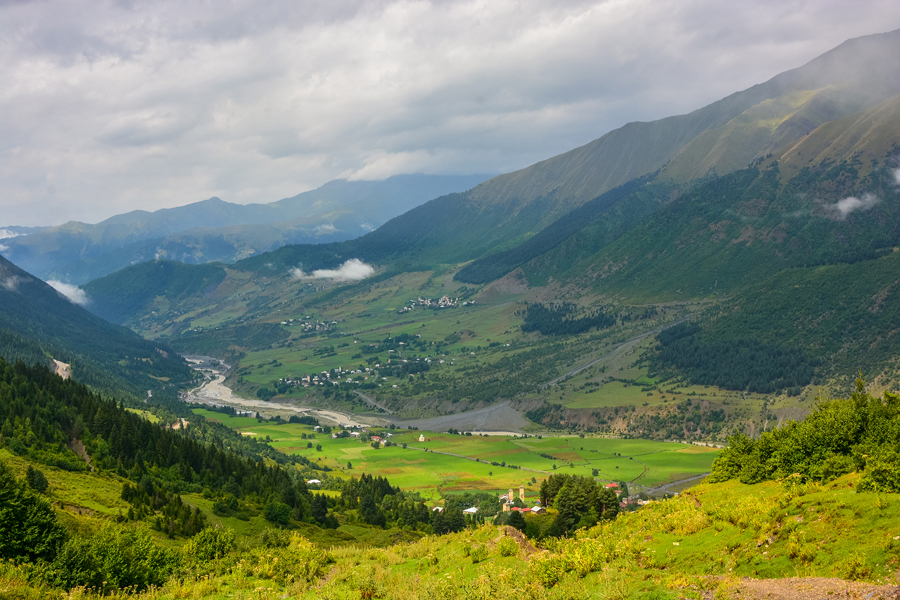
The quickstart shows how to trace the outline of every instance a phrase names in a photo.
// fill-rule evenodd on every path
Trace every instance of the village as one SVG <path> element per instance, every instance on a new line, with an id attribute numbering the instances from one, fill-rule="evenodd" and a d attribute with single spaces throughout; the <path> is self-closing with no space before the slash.
<path id="1" fill-rule="evenodd" d="M 460 304 L 458 298 L 451 299 L 447 296 L 443 296 L 437 300 L 418 297 L 417 299 L 409 301 L 409 305 L 399 310 L 398 313 L 402 314 L 410 312 L 416 308 L 427 308 L 440 309 L 451 308 L 461 306 L 475 305 L 475 301 L 465 301 Z"/>

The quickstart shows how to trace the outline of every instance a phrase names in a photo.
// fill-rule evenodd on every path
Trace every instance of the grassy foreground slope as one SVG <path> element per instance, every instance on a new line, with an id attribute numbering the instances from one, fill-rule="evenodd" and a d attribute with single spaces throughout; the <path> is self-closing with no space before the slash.
<path id="1" fill-rule="evenodd" d="M 827 598 L 853 589 L 859 598 L 889 598 L 896 590 L 900 528 L 900 500 L 894 495 L 857 494 L 854 489 L 859 477 L 850 474 L 825 485 L 786 486 L 776 483 L 749 485 L 733 483 L 698 486 L 674 500 L 659 502 L 563 540 L 548 542 L 539 549 L 510 526 L 492 526 L 380 548 L 351 546 L 314 552 L 302 537 L 291 537 L 287 546 L 251 547 L 216 560 L 197 561 L 157 589 L 141 593 L 118 592 L 115 597 L 148 599 L 177 598 L 212 599 L 237 598 L 390 598 L 415 600 L 429 598 L 492 598 L 513 594 L 535 599 L 616 598 L 652 599 L 761 597 L 777 588 L 785 598 L 811 587 Z M 29 583 L 30 569 L 5 563 L 0 569 L 0 593 L 10 598 L 62 598 L 62 593 L 39 583 Z M 836 581 L 796 580 L 760 583 L 757 578 L 840 578 Z M 81 591 L 79 598 L 97 597 L 89 591 Z M 753 593 L 765 585 L 764 593 Z"/>
<path id="2" fill-rule="evenodd" d="M 179 484 L 175 470 L 144 469 L 139 459 L 133 471 L 65 472 L 40 464 L 48 474 L 36 472 L 29 452 L 15 458 L 0 450 L 0 556 L 6 559 L 0 565 L 0 595 L 8 598 L 92 598 L 102 594 L 125 598 L 435 598 L 466 599 L 516 595 L 534 599 L 603 598 L 729 598 L 796 597 L 812 588 L 815 597 L 894 598 L 897 593 L 900 541 L 900 482 L 896 457 L 900 432 L 900 396 L 869 396 L 861 380 L 849 399 L 823 401 L 808 421 L 779 428 L 754 440 L 738 435 L 712 468 L 715 482 L 694 487 L 674 499 L 650 503 L 634 513 L 620 513 L 614 503 L 597 524 L 596 491 L 581 497 L 579 490 L 597 489 L 591 478 L 550 477 L 540 489 L 549 514 L 525 516 L 511 512 L 490 524 L 484 519 L 462 519 L 460 508 L 447 505 L 446 513 L 458 512 L 461 521 L 449 535 L 434 536 L 414 521 L 411 505 L 396 502 L 400 492 L 371 477 L 348 481 L 340 495 L 311 495 L 312 512 L 339 526 L 322 528 L 268 511 L 279 501 L 268 498 L 265 519 L 282 527 L 255 531 L 249 508 L 236 504 L 232 515 L 226 496 L 212 505 L 222 527 L 161 537 L 132 514 L 153 509 L 133 499 L 138 490 Z M 206 519 L 207 493 L 173 498 L 177 506 L 187 504 L 192 523 Z M 258 465 L 256 488 L 270 485 L 283 471 Z M 127 515 L 116 515 L 114 489 L 124 479 L 121 498 L 130 504 Z M 1 388 L 17 401 L 30 391 L 22 384 Z M 343 527 L 371 532 L 349 545 Z M 250 471 L 243 472 L 243 495 L 252 496 Z M 379 507 L 368 494 L 380 486 L 385 496 Z M 23 532 L 38 543 L 24 547 L 15 532 Z M 234 516 L 245 523 L 232 530 L 229 526 Z M 64 390 L 72 383 L 48 382 Z M 383 514 L 393 512 L 388 530 Z M 4 439 L 12 428 L 3 423 Z M 17 402 L 19 412 L 31 409 Z"/>

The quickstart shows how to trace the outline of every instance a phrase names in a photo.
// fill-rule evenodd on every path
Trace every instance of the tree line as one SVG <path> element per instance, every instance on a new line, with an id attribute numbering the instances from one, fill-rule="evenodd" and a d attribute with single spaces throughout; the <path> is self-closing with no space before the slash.
<path id="1" fill-rule="evenodd" d="M 900 492 L 900 395 L 886 392 L 879 398 L 866 393 L 863 379 L 857 379 L 855 392 L 847 399 L 820 399 L 813 413 L 801 422 L 790 421 L 754 440 L 741 433 L 732 436 L 713 464 L 709 481 L 717 482 L 735 479 L 748 484 L 791 477 L 804 481 L 808 480 L 826 482 L 853 471 L 862 473 L 856 491 Z"/>

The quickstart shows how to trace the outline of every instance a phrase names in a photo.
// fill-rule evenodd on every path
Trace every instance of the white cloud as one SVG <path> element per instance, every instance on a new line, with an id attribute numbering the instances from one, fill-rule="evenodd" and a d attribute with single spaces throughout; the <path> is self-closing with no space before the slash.
<path id="1" fill-rule="evenodd" d="M 70 219 L 92 222 L 127 210 L 171 207 L 215 196 L 234 202 L 265 202 L 295 195 L 337 177 L 380 178 L 403 172 L 450 174 L 510 171 L 579 146 L 629 121 L 655 119 L 692 110 L 810 60 L 851 37 L 900 26 L 900 4 L 893 0 L 867 0 L 866 11 L 849 2 L 810 0 L 727 3 L 716 0 L 653 1 L 552 0 L 406 0 L 319 2 L 313 0 L 212 3 L 166 0 L 142 3 L 107 0 L 46 0 L 42 2 L 0 2 L 0 81 L 0 212 L 8 224 L 53 224 Z"/>
<path id="2" fill-rule="evenodd" d="M 330 224 L 322 224 L 316 227 L 315 231 L 316 235 L 322 235 L 331 234 L 337 232 L 338 230 L 334 225 L 329 223 Z"/>
<path id="3" fill-rule="evenodd" d="M 89 303 L 89 300 L 85 292 L 77 286 L 54 280 L 50 280 L 45 282 L 72 302 L 79 305 L 85 305 Z"/>
<path id="4" fill-rule="evenodd" d="M 12 276 L 4 277 L 0 276 L 0 287 L 8 291 L 12 292 L 16 292 L 18 289 L 18 284 L 20 280 L 18 276 Z"/>
<path id="5" fill-rule="evenodd" d="M 17 237 L 20 235 L 13 231 L 7 230 L 9 229 L 0 228 L 0 239 L 5 239 Z"/>
<path id="6" fill-rule="evenodd" d="M 880 202 L 879 198 L 869 192 L 865 192 L 860 198 L 854 197 L 847 197 L 840 200 L 836 203 L 832 205 L 826 205 L 825 210 L 829 212 L 836 220 L 844 220 L 853 212 L 858 210 L 865 211 L 871 209 Z"/>
<path id="7" fill-rule="evenodd" d="M 1 244 L 0 245 L 0 252 L 5 252 L 9 250 L 9 247 L 5 245 Z"/>
<path id="8" fill-rule="evenodd" d="M 893 173 L 895 181 L 897 185 L 900 185 L 900 168 L 898 168 Z"/>
<path id="9" fill-rule="evenodd" d="M 300 280 L 309 279 L 333 279 L 337 281 L 358 281 L 372 276 L 375 272 L 374 268 L 358 259 L 349 259 L 338 268 L 333 270 L 321 269 L 323 270 L 315 270 L 310 274 L 305 273 L 299 268 L 295 268 L 290 271 L 290 275 L 295 278 Z"/>

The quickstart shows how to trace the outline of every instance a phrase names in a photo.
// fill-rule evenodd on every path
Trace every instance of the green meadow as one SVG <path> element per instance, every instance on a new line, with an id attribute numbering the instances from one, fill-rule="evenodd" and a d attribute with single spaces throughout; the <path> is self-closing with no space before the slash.
<path id="1" fill-rule="evenodd" d="M 436 491 L 503 490 L 524 485 L 529 495 L 536 497 L 540 482 L 553 473 L 592 476 L 605 481 L 620 481 L 645 487 L 653 487 L 708 472 L 718 450 L 714 448 L 650 440 L 566 437 L 469 436 L 426 431 L 372 428 L 372 435 L 392 433 L 392 446 L 376 448 L 354 437 L 333 439 L 328 435 L 314 432 L 312 426 L 297 424 L 258 423 L 255 418 L 230 417 L 201 409 L 194 409 L 195 413 L 214 419 L 247 435 L 270 441 L 271 446 L 287 454 L 299 455 L 332 470 L 331 474 L 340 477 L 358 476 L 363 473 L 385 477 L 393 484 L 405 489 L 420 491 L 427 498 L 437 497 Z M 418 442 L 420 434 L 425 437 L 425 442 Z"/>

